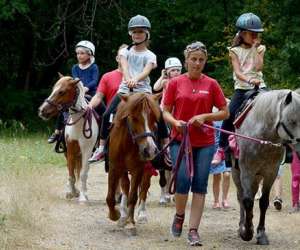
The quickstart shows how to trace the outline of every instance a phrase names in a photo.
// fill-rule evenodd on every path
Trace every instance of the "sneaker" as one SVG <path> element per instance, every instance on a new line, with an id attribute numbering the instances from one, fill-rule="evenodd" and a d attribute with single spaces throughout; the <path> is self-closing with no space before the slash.
<path id="1" fill-rule="evenodd" d="M 218 149 L 215 154 L 214 153 L 213 159 L 211 163 L 212 165 L 216 165 L 220 164 L 224 159 L 225 161 L 225 156 L 224 149 L 220 148 L 218 148 Z"/>
<path id="2" fill-rule="evenodd" d="M 105 157 L 105 155 L 102 149 L 101 151 L 98 147 L 94 152 L 91 158 L 88 159 L 88 162 L 91 163 L 99 161 L 103 161 Z"/>
<path id="3" fill-rule="evenodd" d="M 188 234 L 188 242 L 190 245 L 191 246 L 199 246 L 203 245 L 201 243 L 200 237 L 196 229 L 191 229 Z"/>
<path id="4" fill-rule="evenodd" d="M 298 203 L 297 205 L 295 205 L 291 208 L 289 212 L 290 214 L 294 213 L 298 213 L 300 210 Z"/>
<path id="5" fill-rule="evenodd" d="M 184 214 L 182 217 L 177 215 L 178 214 L 175 214 L 171 229 L 171 232 L 174 237 L 180 237 L 182 232 L 182 230 L 184 219 Z"/>
<path id="6" fill-rule="evenodd" d="M 276 210 L 280 211 L 282 208 L 282 199 L 278 197 L 275 197 L 275 199 L 273 201 L 274 206 Z"/>
<path id="7" fill-rule="evenodd" d="M 47 140 L 49 144 L 51 144 L 55 142 L 56 140 L 57 142 L 57 138 L 58 139 L 60 135 L 56 133 L 54 133 L 47 139 L 49 140 Z"/>

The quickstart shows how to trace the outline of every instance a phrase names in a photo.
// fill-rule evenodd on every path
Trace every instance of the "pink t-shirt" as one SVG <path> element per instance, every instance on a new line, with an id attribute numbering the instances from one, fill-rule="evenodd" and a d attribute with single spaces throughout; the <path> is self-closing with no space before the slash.
<path id="1" fill-rule="evenodd" d="M 221 88 L 216 80 L 205 75 L 204 75 L 199 79 L 192 80 L 185 74 L 184 74 L 174 78 L 169 82 L 167 90 L 166 90 L 163 105 L 170 106 L 173 108 L 173 116 L 178 120 L 189 121 L 193 116 L 205 113 L 211 113 L 214 106 L 220 109 L 226 105 L 226 100 Z M 189 132 L 192 146 L 197 147 L 212 145 L 214 144 L 214 130 L 205 128 L 201 128 L 191 125 Z M 172 128 L 171 137 L 175 137 L 177 134 L 176 128 Z M 181 135 L 179 135 L 175 138 L 180 141 L 181 139 Z M 206 122 L 211 125 L 212 125 L 212 122 Z"/>
<path id="2" fill-rule="evenodd" d="M 97 90 L 96 92 L 99 93 L 100 92 L 105 96 L 106 100 L 106 105 L 108 106 L 113 98 L 117 92 L 122 79 L 123 73 L 118 70 L 114 70 L 112 71 L 107 73 L 103 75 L 98 85 Z"/>

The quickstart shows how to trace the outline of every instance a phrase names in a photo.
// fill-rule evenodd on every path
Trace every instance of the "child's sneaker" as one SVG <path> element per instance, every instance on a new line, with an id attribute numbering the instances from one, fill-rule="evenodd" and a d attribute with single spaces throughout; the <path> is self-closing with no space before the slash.
<path id="1" fill-rule="evenodd" d="M 174 237 L 179 237 L 181 236 L 182 230 L 184 220 L 184 216 L 185 215 L 179 216 L 176 214 L 175 214 L 171 229 L 171 232 Z"/>
<path id="2" fill-rule="evenodd" d="M 220 164 L 224 159 L 225 161 L 225 156 L 224 149 L 222 148 L 218 148 L 218 149 L 215 154 L 214 153 L 213 159 L 211 163 L 212 165 L 216 165 Z"/>
<path id="3" fill-rule="evenodd" d="M 190 229 L 189 233 L 188 234 L 188 242 L 190 245 L 191 246 L 199 246 L 203 245 L 201 243 L 200 237 L 196 229 Z"/>
<path id="4" fill-rule="evenodd" d="M 49 144 L 51 144 L 55 142 L 55 140 L 56 142 L 59 137 L 61 135 L 57 133 L 53 133 L 48 139 L 49 140 L 47 140 Z"/>
<path id="5" fill-rule="evenodd" d="M 97 148 L 94 152 L 91 158 L 88 159 L 88 162 L 91 163 L 104 160 L 105 156 L 104 151 L 99 148 Z"/>

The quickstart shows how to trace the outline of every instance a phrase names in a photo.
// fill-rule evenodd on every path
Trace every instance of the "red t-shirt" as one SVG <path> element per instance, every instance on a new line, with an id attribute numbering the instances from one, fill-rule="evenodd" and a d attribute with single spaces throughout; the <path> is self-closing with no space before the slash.
<path id="1" fill-rule="evenodd" d="M 184 74 L 174 78 L 170 81 L 165 94 L 164 105 L 173 107 L 173 111 L 172 111 L 174 118 L 178 120 L 189 121 L 193 116 L 205 113 L 211 113 L 213 106 L 220 108 L 226 106 L 226 101 L 221 88 L 216 80 L 204 75 L 199 79 L 192 80 L 185 74 Z M 201 128 L 191 125 L 189 131 L 192 146 L 197 147 L 212 145 L 214 144 L 214 130 L 205 128 Z M 175 137 L 177 133 L 176 129 L 172 127 L 171 138 Z M 178 135 L 176 139 L 181 141 L 181 135 Z M 206 123 L 212 125 L 211 121 Z"/>
<path id="2" fill-rule="evenodd" d="M 105 96 L 106 100 L 106 105 L 109 106 L 110 102 L 117 92 L 122 79 L 123 73 L 118 70 L 114 70 L 112 71 L 107 73 L 103 75 L 99 83 L 96 92 L 98 93 L 100 92 Z"/>

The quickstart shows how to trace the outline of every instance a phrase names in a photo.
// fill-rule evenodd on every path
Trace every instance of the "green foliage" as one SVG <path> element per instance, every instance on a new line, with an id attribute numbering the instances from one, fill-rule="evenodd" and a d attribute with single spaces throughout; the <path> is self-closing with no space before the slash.
<path id="1" fill-rule="evenodd" d="M 253 12 L 260 16 L 263 22 L 265 31 L 261 40 L 268 47 L 265 55 L 264 74 L 266 81 L 271 88 L 294 88 L 299 87 L 300 81 L 300 31 L 299 27 L 300 19 L 300 2 L 296 0 L 277 1 L 263 0 L 230 1 L 226 0 L 218 1 L 214 0 L 206 1 L 178 0 L 121 1 L 117 0 L 107 1 L 85 0 L 81 1 L 69 0 L 64 1 L 58 0 L 51 1 L 41 0 L 12 0 L 8 1 L 0 0 L 1 55 L 0 60 L 0 79 L 2 94 L 0 98 L 0 118 L 4 121 L 13 120 L 22 121 L 25 127 L 36 118 L 37 107 L 49 92 L 49 89 L 57 79 L 57 70 L 65 74 L 70 74 L 70 68 L 76 61 L 74 51 L 75 44 L 82 39 L 88 39 L 94 42 L 96 46 L 96 61 L 102 74 L 117 67 L 114 59 L 117 49 L 121 43 L 132 43 L 127 33 L 127 22 L 132 15 L 141 14 L 147 16 L 152 23 L 151 38 L 151 49 L 156 53 L 158 60 L 158 68 L 151 74 L 152 82 L 158 77 L 164 62 L 169 56 L 177 56 L 183 61 L 183 50 L 188 43 L 197 40 L 204 42 L 208 46 L 209 58 L 205 72 L 219 81 L 227 95 L 231 94 L 233 89 L 232 76 L 232 70 L 229 64 L 227 48 L 230 44 L 235 34 L 235 22 L 238 16 L 244 12 Z"/>

